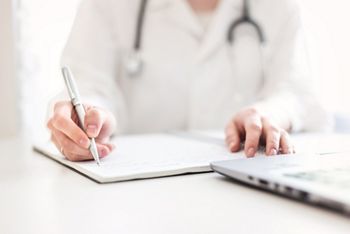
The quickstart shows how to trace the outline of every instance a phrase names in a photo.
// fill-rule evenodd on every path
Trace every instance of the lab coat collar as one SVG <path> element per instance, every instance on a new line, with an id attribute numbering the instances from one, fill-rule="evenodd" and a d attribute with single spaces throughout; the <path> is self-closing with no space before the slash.
<path id="1" fill-rule="evenodd" d="M 172 0 L 149 0 L 149 10 L 153 11 L 157 10 L 161 10 L 168 7 L 172 4 Z"/>
<path id="2" fill-rule="evenodd" d="M 199 61 L 205 60 L 211 56 L 213 52 L 217 51 L 218 48 L 227 44 L 227 38 L 228 30 L 230 25 L 233 21 L 241 16 L 242 12 L 242 0 L 221 0 L 220 4 L 214 13 L 212 20 L 208 28 L 204 38 L 198 54 L 197 59 Z"/>
<path id="3" fill-rule="evenodd" d="M 241 15 L 242 4 L 242 0 L 221 0 L 218 7 L 213 14 L 212 20 L 205 32 L 197 17 L 190 7 L 186 0 L 150 0 L 150 11 L 167 10 L 168 19 L 174 24 L 182 28 L 199 41 L 200 39 L 200 48 L 195 60 L 201 61 L 207 58 L 220 46 L 227 42 L 227 34 L 230 23 Z"/>

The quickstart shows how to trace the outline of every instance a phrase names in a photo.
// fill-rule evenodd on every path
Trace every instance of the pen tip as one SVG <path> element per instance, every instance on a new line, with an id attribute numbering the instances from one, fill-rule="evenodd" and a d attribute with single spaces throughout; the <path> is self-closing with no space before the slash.
<path id="1" fill-rule="evenodd" d="M 96 147 L 91 147 L 90 149 L 94 159 L 99 167 L 100 165 L 101 167 L 100 159 L 98 158 L 100 158 L 97 150 Z"/>

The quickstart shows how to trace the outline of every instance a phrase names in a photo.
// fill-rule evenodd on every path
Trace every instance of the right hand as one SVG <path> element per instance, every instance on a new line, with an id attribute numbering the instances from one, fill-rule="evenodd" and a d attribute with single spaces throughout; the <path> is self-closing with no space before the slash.
<path id="1" fill-rule="evenodd" d="M 89 138 L 95 138 L 98 151 L 101 158 L 105 157 L 111 153 L 115 147 L 114 145 L 110 143 L 110 136 L 114 133 L 116 126 L 116 120 L 112 113 L 109 112 L 100 108 L 87 105 L 84 105 L 86 112 L 84 129 L 86 129 L 86 133 L 80 128 L 78 118 L 74 109 L 71 103 L 67 101 L 56 102 L 54 109 L 54 114 L 48 121 L 47 126 L 51 132 L 51 139 L 56 146 L 67 159 L 73 161 L 79 161 L 92 160 L 93 158 L 89 150 L 90 143 Z"/>

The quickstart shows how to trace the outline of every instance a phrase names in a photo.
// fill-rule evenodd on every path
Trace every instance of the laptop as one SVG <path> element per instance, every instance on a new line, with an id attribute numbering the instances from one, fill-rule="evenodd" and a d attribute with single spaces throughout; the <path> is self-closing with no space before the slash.
<path id="1" fill-rule="evenodd" d="M 211 168 L 215 171 L 225 176 L 250 185 L 308 203 L 328 208 L 350 215 L 350 152 L 339 153 L 320 155 L 285 155 L 270 157 L 265 156 L 249 159 L 230 160 L 211 163 Z"/>

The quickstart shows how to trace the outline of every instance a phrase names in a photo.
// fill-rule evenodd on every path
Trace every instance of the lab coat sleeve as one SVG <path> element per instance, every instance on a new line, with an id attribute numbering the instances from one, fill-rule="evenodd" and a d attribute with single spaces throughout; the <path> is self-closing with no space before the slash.
<path id="1" fill-rule="evenodd" d="M 117 80 L 120 55 L 120 51 L 118 47 L 118 37 L 116 33 L 114 21 L 105 0 L 84 0 L 80 6 L 67 44 L 63 54 L 61 63 L 70 67 L 74 75 L 84 103 L 108 109 L 115 115 L 118 123 L 118 133 L 126 126 L 126 115 L 124 98 Z"/>
<path id="2" fill-rule="evenodd" d="M 274 119 L 282 118 L 290 120 L 292 131 L 312 131 L 327 130 L 331 128 L 331 122 L 329 117 L 316 98 L 313 89 L 313 79 L 308 64 L 309 64 L 301 20 L 298 11 L 295 11 L 281 26 L 274 39 L 270 37 L 263 61 L 265 70 L 264 73 L 264 84 L 259 96 L 259 100 L 254 106 L 265 115 Z"/>

